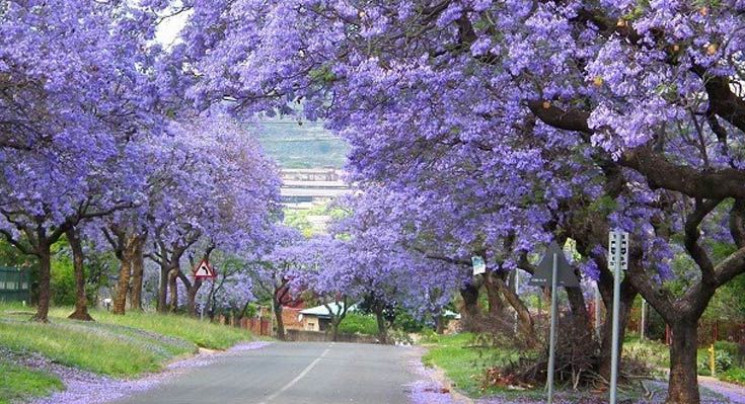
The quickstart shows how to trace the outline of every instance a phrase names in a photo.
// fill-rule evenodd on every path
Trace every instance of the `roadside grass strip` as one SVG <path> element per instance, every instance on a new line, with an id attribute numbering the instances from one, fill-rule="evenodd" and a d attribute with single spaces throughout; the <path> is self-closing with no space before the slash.
<path id="1" fill-rule="evenodd" d="M 476 336 L 470 332 L 445 336 L 437 336 L 435 345 L 423 344 L 430 348 L 422 358 L 425 366 L 436 366 L 444 370 L 447 376 L 452 382 L 454 387 L 471 397 L 479 397 L 504 390 L 495 388 L 483 389 L 482 382 L 487 368 L 505 364 L 512 360 L 517 360 L 517 353 L 495 347 L 476 344 Z"/>
<path id="2" fill-rule="evenodd" d="M 252 340 L 251 335 L 248 331 L 198 320 L 179 315 L 147 313 L 132 311 L 123 316 L 100 310 L 90 310 L 91 316 L 99 323 L 130 327 L 158 334 L 182 339 L 202 348 L 221 350 L 227 349 L 239 342 Z M 51 310 L 50 315 L 56 317 L 63 318 L 73 311 L 72 308 L 64 307 Z"/>
<path id="3" fill-rule="evenodd" d="M 251 335 L 246 331 L 179 316 L 132 312 L 124 316 L 117 316 L 105 311 L 92 310 L 91 315 L 97 320 L 93 322 L 70 321 L 65 317 L 73 310 L 68 307 L 55 308 L 50 311 L 50 324 L 40 324 L 28 321 L 32 314 L 29 308 L 0 304 L 0 347 L 5 347 L 15 353 L 22 355 L 37 353 L 56 363 L 112 377 L 132 377 L 161 370 L 168 362 L 186 355 L 196 353 L 199 347 L 222 350 L 229 348 L 237 343 L 251 340 Z"/>
<path id="4" fill-rule="evenodd" d="M 0 359 L 0 404 L 7 404 L 24 400 L 36 396 L 42 396 L 50 394 L 55 391 L 64 390 L 64 386 L 61 380 L 53 375 L 43 371 L 32 370 Z"/>
<path id="5" fill-rule="evenodd" d="M 36 352 L 56 363 L 88 370 L 96 373 L 119 377 L 130 377 L 161 369 L 164 357 L 150 349 L 142 349 L 149 344 L 147 340 L 126 340 L 102 331 L 99 327 L 72 327 L 64 323 L 37 324 L 32 322 L 10 321 L 0 321 L 0 345 L 5 347 L 16 353 L 23 354 Z"/>

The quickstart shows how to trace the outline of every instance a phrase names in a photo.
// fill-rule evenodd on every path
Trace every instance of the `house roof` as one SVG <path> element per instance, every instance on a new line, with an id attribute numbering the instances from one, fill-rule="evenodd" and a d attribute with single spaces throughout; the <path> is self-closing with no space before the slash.
<path id="1" fill-rule="evenodd" d="M 327 317 L 331 317 L 331 314 L 325 304 L 310 308 L 300 311 L 300 314 L 306 315 L 310 315 L 324 318 Z M 338 302 L 332 302 L 327 304 L 334 314 L 340 311 L 344 307 L 344 303 Z M 356 311 L 356 304 L 354 304 L 349 307 L 348 311 Z"/>

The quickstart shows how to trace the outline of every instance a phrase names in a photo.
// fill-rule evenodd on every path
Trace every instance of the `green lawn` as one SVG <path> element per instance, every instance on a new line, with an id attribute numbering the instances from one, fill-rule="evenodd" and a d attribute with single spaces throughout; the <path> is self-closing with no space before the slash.
<path id="1" fill-rule="evenodd" d="M 25 399 L 30 397 L 47 395 L 55 391 L 64 389 L 62 382 L 53 375 L 39 371 L 35 371 L 0 360 L 0 404 L 7 404 Z"/>
<path id="2" fill-rule="evenodd" d="M 181 315 L 145 313 L 139 312 L 128 312 L 124 316 L 114 315 L 107 311 L 93 310 L 90 315 L 99 323 L 130 327 L 181 339 L 203 348 L 222 350 L 229 348 L 239 342 L 251 339 L 251 335 L 245 330 L 210 323 Z M 63 318 L 73 311 L 71 308 L 56 308 L 50 311 L 50 315 L 59 318 Z"/>
<path id="3" fill-rule="evenodd" d="M 129 313 L 125 316 L 115 316 L 107 312 L 95 311 L 90 312 L 97 322 L 80 322 L 66 319 L 66 315 L 71 312 L 71 308 L 57 308 L 50 311 L 50 324 L 41 324 L 28 321 L 32 313 L 30 309 L 21 310 L 16 306 L 0 304 L 0 345 L 18 354 L 37 352 L 58 363 L 106 375 L 121 377 L 131 377 L 158 370 L 175 358 L 195 353 L 199 346 L 214 349 L 225 349 L 240 341 L 252 339 L 248 332 L 180 316 L 137 313 Z"/>

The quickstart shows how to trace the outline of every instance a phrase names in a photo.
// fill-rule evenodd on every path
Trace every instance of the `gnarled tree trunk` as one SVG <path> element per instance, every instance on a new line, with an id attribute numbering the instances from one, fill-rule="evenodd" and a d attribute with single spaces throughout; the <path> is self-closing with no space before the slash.
<path id="1" fill-rule="evenodd" d="M 508 302 L 513 308 L 517 314 L 519 328 L 522 335 L 525 339 L 526 344 L 530 347 L 536 347 L 540 345 L 540 341 L 537 338 L 532 317 L 530 314 L 528 309 L 516 293 L 512 289 L 508 287 L 504 281 L 500 279 L 495 283 Z"/>
<path id="2" fill-rule="evenodd" d="M 156 309 L 159 313 L 164 313 L 168 311 L 167 300 L 168 277 L 170 270 L 170 264 L 167 262 L 161 262 L 160 265 L 159 281 L 158 290 L 158 297 Z"/>
<path id="3" fill-rule="evenodd" d="M 697 378 L 697 321 L 694 320 L 684 319 L 671 325 L 672 331 L 672 342 L 670 350 L 670 372 L 668 396 L 666 402 L 668 404 L 696 404 L 700 403 L 700 397 Z"/>
<path id="4" fill-rule="evenodd" d="M 49 243 L 41 243 L 38 247 L 37 255 L 39 259 L 39 292 L 37 312 L 32 318 L 32 320 L 45 323 L 48 322 L 48 314 L 50 303 L 51 258 L 51 249 Z"/>
<path id="5" fill-rule="evenodd" d="M 144 274 L 144 245 L 146 240 L 144 236 L 140 236 L 136 242 L 134 249 L 133 260 L 131 265 L 132 275 L 130 293 L 130 309 L 141 311 L 142 309 L 142 294 Z"/>
<path id="6" fill-rule="evenodd" d="M 501 272 L 495 272 L 491 270 L 487 270 L 487 272 L 483 274 L 484 284 L 486 290 L 489 307 L 489 314 L 498 318 L 504 312 L 505 305 L 500 293 L 500 289 L 496 283 L 499 282 L 504 282 L 507 273 L 503 271 Z"/>
<path id="7" fill-rule="evenodd" d="M 169 312 L 176 312 L 178 308 L 178 273 L 181 271 L 177 268 L 173 268 L 169 273 L 168 276 L 169 298 L 170 296 L 169 307 Z"/>
<path id="8" fill-rule="evenodd" d="M 126 301 L 129 293 L 131 274 L 132 276 L 132 266 L 135 258 L 136 248 L 138 241 L 138 237 L 133 235 L 128 235 L 123 244 L 120 259 L 121 263 L 117 285 L 117 292 L 114 301 L 112 313 L 124 315 L 126 311 Z"/>
<path id="9" fill-rule="evenodd" d="M 460 288 L 460 294 L 463 300 L 463 306 L 461 312 L 464 327 L 468 328 L 472 328 L 478 321 L 480 314 L 478 305 L 479 289 L 478 287 L 470 283 L 469 283 Z"/>
<path id="10" fill-rule="evenodd" d="M 89 315 L 87 307 L 87 300 L 85 288 L 84 258 L 81 241 L 75 228 L 71 228 L 66 232 L 73 256 L 73 263 L 76 291 L 76 296 L 75 311 L 67 318 L 85 321 L 93 321 L 93 318 Z"/>

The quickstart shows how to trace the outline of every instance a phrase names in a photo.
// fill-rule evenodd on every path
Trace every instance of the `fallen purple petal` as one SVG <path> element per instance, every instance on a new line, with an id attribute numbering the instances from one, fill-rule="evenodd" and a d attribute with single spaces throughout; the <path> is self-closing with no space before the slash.
<path id="1" fill-rule="evenodd" d="M 47 397 L 39 398 L 31 403 L 36 404 L 88 404 L 103 403 L 124 398 L 133 394 L 149 390 L 177 376 L 190 369 L 206 366 L 240 353 L 265 347 L 272 343 L 260 341 L 239 344 L 226 351 L 206 353 L 201 353 L 192 357 L 172 362 L 161 372 L 147 375 L 141 378 L 128 380 L 116 379 L 69 367 L 54 363 L 39 355 L 33 355 L 15 358 L 14 362 L 33 368 L 46 370 L 58 376 L 66 386 L 66 390 Z"/>

